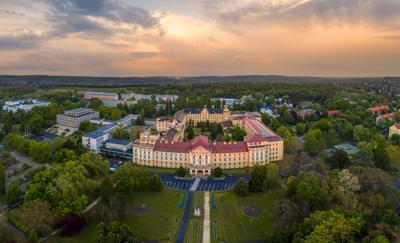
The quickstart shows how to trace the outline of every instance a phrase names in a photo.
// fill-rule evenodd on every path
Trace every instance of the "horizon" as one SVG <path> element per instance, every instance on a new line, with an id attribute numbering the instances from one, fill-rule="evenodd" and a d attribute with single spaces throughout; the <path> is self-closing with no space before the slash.
<path id="1" fill-rule="evenodd" d="M 343 0 L 248 0 L 218 1 L 202 0 L 198 1 L 160 0 L 149 1 L 117 0 L 43 0 L 37 1 L 15 0 L 3 0 L 0 9 L 0 75 L 88 76 L 95 77 L 190 77 L 213 76 L 289 76 L 338 78 L 343 77 L 351 78 L 400 76 L 400 2 L 393 0 L 371 1 Z"/>

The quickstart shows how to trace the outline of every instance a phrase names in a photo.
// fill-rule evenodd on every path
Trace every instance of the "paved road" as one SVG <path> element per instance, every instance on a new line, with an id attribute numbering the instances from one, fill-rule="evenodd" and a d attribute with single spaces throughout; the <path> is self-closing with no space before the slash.
<path id="1" fill-rule="evenodd" d="M 184 243 L 185 236 L 188 226 L 191 210 L 193 198 L 193 192 L 189 192 L 189 195 L 187 200 L 185 209 L 181 226 L 180 227 L 177 238 L 176 243 Z"/>

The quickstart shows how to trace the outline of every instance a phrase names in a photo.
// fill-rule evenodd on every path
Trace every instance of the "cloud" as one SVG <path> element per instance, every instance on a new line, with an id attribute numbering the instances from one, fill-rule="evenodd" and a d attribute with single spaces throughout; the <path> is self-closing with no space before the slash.
<path id="1" fill-rule="evenodd" d="M 294 0 L 269 1 L 265 0 L 243 1 L 239 2 L 222 0 L 217 3 L 209 0 L 203 1 L 203 8 L 210 17 L 224 24 L 238 25 L 247 23 L 252 24 L 256 22 L 263 25 L 268 24 L 285 24 L 283 25 L 319 23 L 321 24 L 340 23 L 360 23 L 371 24 L 387 28 L 400 28 L 400 1 L 396 0 Z"/>
<path id="2" fill-rule="evenodd" d="M 115 25 L 126 24 L 130 25 L 134 28 L 145 28 L 143 29 L 154 28 L 160 29 L 159 18 L 154 16 L 147 10 L 139 7 L 132 6 L 116 0 L 44 0 L 50 8 L 47 18 L 49 22 L 54 23 L 55 30 L 51 34 L 58 35 L 65 35 L 69 33 L 78 33 L 111 34 L 114 30 L 106 25 L 103 21 L 110 22 Z"/>
<path id="3" fill-rule="evenodd" d="M 130 55 L 131 59 L 136 60 L 146 59 L 155 57 L 163 55 L 162 53 L 158 52 L 153 52 L 149 51 L 151 52 L 132 52 Z"/>
<path id="4" fill-rule="evenodd" d="M 32 32 L 28 32 L 28 33 L 17 34 L 11 35 L 1 35 L 0 38 L 0 50 L 22 49 L 29 49 L 38 47 L 45 39 L 45 37 L 41 35 L 38 35 Z"/>
<path id="5" fill-rule="evenodd" d="M 21 16 L 25 16 L 25 14 L 11 10 L 4 9 L 0 9 L 0 15 L 10 15 Z"/>

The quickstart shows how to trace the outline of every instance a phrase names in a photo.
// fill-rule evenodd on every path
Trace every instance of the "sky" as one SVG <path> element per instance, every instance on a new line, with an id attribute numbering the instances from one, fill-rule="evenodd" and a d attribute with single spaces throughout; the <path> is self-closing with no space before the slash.
<path id="1" fill-rule="evenodd" d="M 0 0 L 0 74 L 30 74 L 104 76 L 182 76 L 237 75 L 344 76 L 400 76 L 400 0 L 395 0 Z"/>

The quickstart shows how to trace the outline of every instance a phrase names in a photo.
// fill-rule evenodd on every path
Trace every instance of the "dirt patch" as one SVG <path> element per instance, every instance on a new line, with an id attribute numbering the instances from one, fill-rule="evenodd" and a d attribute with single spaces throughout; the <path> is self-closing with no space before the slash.
<path id="1" fill-rule="evenodd" d="M 145 203 L 140 203 L 142 204 L 136 203 L 138 204 L 133 205 L 132 210 L 134 214 L 138 215 L 147 213 L 151 211 L 151 209 L 150 205 L 149 205 Z"/>
<path id="2" fill-rule="evenodd" d="M 255 217 L 259 216 L 263 214 L 263 209 L 260 207 L 256 205 L 251 205 L 247 206 L 242 209 L 243 211 L 243 212 L 246 216 Z"/>

